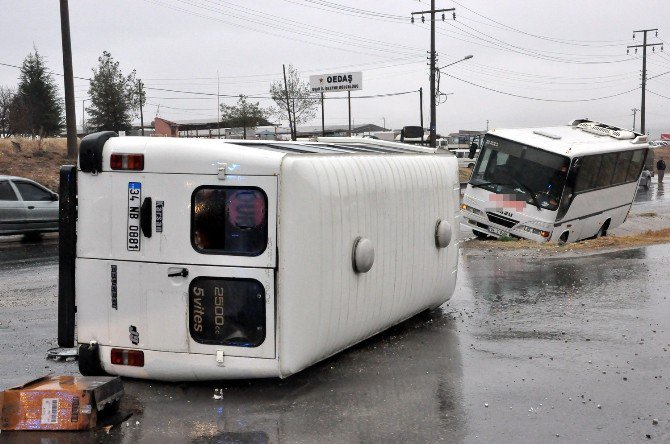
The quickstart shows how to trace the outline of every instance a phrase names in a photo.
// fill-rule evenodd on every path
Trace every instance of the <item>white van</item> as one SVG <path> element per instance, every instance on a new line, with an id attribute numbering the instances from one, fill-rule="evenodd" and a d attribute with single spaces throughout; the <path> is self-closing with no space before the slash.
<path id="1" fill-rule="evenodd" d="M 316 141 L 292 142 L 125 137 L 109 132 L 88 135 L 81 141 L 79 169 L 62 168 L 61 270 L 59 294 L 59 342 L 63 347 L 77 339 L 80 371 L 85 374 L 109 374 L 164 380 L 207 380 L 229 378 L 286 377 L 450 298 L 456 281 L 459 187 L 455 157 L 435 154 L 428 148 L 360 138 L 320 138 Z"/>

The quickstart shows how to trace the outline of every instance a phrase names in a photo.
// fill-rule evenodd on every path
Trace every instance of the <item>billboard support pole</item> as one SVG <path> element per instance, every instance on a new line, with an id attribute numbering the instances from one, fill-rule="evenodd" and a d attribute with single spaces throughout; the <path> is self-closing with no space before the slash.
<path id="1" fill-rule="evenodd" d="M 348 132 L 348 136 L 351 137 L 352 135 L 351 113 L 351 91 L 347 91 L 348 95 L 348 128 L 349 126 Z"/>
<path id="2" fill-rule="evenodd" d="M 325 137 L 325 119 L 324 100 L 324 94 L 325 93 L 321 92 L 321 114 L 322 132 L 322 136 Z"/>

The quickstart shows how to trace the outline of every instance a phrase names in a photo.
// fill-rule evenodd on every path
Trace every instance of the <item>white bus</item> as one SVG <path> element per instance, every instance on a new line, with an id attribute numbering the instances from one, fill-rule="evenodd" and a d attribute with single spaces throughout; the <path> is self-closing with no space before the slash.
<path id="1" fill-rule="evenodd" d="M 212 380 L 230 378 L 286 377 L 428 309 L 440 306 L 452 295 L 456 280 L 459 216 L 459 186 L 456 159 L 424 147 L 360 138 L 320 138 L 316 141 L 292 142 L 123 137 L 107 132 L 86 136 L 81 143 L 78 169 L 63 167 L 61 174 L 61 239 L 59 301 L 59 345 L 79 345 L 79 364 L 82 374 L 108 374 L 163 380 Z"/>
<path id="2" fill-rule="evenodd" d="M 608 230 L 624 222 L 634 199 L 640 175 L 648 150 L 647 136 L 589 120 L 576 120 L 565 126 L 538 128 L 496 129 L 486 134 L 481 152 L 463 196 L 461 223 L 483 238 L 509 236 L 547 242 L 565 243 L 607 234 Z"/>

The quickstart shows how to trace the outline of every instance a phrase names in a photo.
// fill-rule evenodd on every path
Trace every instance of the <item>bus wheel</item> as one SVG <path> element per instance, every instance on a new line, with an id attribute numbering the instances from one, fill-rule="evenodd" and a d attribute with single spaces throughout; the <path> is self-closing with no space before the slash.
<path id="1" fill-rule="evenodd" d="M 473 169 L 474 167 L 474 163 L 471 163 L 467 165 L 468 170 L 469 169 Z"/>
<path id="2" fill-rule="evenodd" d="M 608 219 L 602 226 L 598 232 L 595 237 L 597 238 L 607 236 L 607 231 L 609 227 L 610 223 L 610 219 Z"/>
<path id="3" fill-rule="evenodd" d="M 569 235 L 569 231 L 566 231 L 562 233 L 558 240 L 558 244 L 561 245 L 565 245 L 563 244 L 567 243 Z"/>
<path id="4" fill-rule="evenodd" d="M 491 237 L 486 234 L 476 230 L 472 230 L 474 234 L 478 239 L 482 240 L 486 240 L 491 239 L 489 238 Z"/>

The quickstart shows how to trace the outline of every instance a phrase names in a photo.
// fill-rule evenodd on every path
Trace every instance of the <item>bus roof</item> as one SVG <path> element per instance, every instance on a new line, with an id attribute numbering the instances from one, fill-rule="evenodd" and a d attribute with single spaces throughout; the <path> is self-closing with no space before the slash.
<path id="1" fill-rule="evenodd" d="M 498 136 L 502 138 L 538 148 L 551 152 L 571 157 L 606 152 L 622 151 L 648 148 L 647 136 L 624 129 L 613 126 L 587 120 L 576 120 L 567 125 L 547 127 L 491 129 L 487 134 Z"/>

